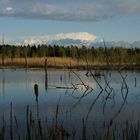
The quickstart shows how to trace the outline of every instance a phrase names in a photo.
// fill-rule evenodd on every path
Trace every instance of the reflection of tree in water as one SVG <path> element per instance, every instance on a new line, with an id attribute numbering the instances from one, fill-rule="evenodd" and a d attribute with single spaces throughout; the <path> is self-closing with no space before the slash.
<path id="1" fill-rule="evenodd" d="M 36 99 L 36 103 L 37 115 L 37 119 L 39 119 L 39 112 L 38 99 L 38 85 L 36 83 L 34 86 L 34 91 Z"/>
<path id="2" fill-rule="evenodd" d="M 116 96 L 115 91 L 110 85 L 111 79 L 109 82 L 107 79 L 105 75 L 104 76 L 104 80 L 106 85 L 104 89 L 103 100 L 103 115 L 105 112 L 105 110 L 108 100 L 112 100 L 113 98 L 113 103 L 112 108 L 115 107 L 115 94 Z"/>
<path id="3" fill-rule="evenodd" d="M 77 105 L 78 107 L 78 103 L 79 105 L 81 101 L 93 91 L 93 88 L 87 84 L 85 84 L 84 80 L 75 72 L 72 70 L 71 69 L 71 73 L 73 73 L 80 82 L 79 84 L 75 84 L 71 82 L 73 89 L 72 93 L 70 95 L 67 91 L 66 94 L 67 94 L 72 97 L 72 98 L 77 100 L 76 103 L 73 104 L 68 111 L 65 112 L 71 112 Z M 78 97 L 73 93 L 76 91 L 80 91 L 81 92 L 82 91 L 82 93 L 79 94 L 81 95 Z"/>
<path id="4" fill-rule="evenodd" d="M 111 87 L 111 80 L 107 80 L 106 76 L 104 75 L 103 75 L 105 86 L 103 87 L 100 83 L 98 79 L 92 72 L 91 70 L 90 73 L 90 74 L 95 82 L 96 82 L 100 89 L 100 91 L 97 95 L 93 100 L 88 110 L 85 120 L 85 127 L 88 120 L 89 116 L 92 111 L 93 108 L 98 100 L 101 96 L 102 94 L 103 99 L 103 103 L 102 101 L 103 107 L 103 115 L 104 113 L 106 108 L 106 104 L 112 100 L 112 103 L 111 108 L 114 108 L 116 104 L 115 99 L 116 94 L 115 91 L 114 87 Z M 118 109 L 111 118 L 109 123 L 112 124 L 114 120 L 122 111 L 122 110 L 127 102 L 128 92 L 128 86 L 126 81 L 127 75 L 123 76 L 121 72 L 119 71 L 118 70 L 119 75 L 120 75 L 122 80 L 120 93 L 122 96 L 123 101 Z M 77 97 L 74 93 L 75 90 L 77 90 L 75 87 L 74 89 L 74 91 L 68 96 L 70 96 L 77 100 L 76 103 L 71 106 L 69 110 L 71 112 L 83 99 L 90 93 L 94 93 L 91 91 L 94 91 L 91 86 L 89 91 L 89 87 L 87 85 L 85 85 L 84 80 L 82 80 L 80 76 L 75 72 L 72 73 L 75 74 L 75 75 L 80 81 L 83 86 L 85 86 L 85 87 L 86 90 L 82 93 L 80 97 Z M 73 84 L 72 84 L 73 86 L 74 87 L 76 86 Z"/>
<path id="5" fill-rule="evenodd" d="M 115 94 L 115 89 L 111 84 L 111 80 L 108 80 L 104 74 L 104 76 L 102 80 L 105 82 L 104 86 L 101 84 L 97 77 L 91 73 L 91 76 L 93 76 L 93 80 L 96 82 L 100 89 L 99 92 L 96 93 L 95 96 L 90 104 L 86 115 L 84 119 L 83 117 L 83 137 L 86 137 L 86 130 L 88 126 L 89 123 L 86 122 L 88 122 L 93 109 L 95 105 L 98 102 L 99 98 L 103 97 L 103 103 L 102 101 L 103 107 L 103 115 L 106 110 L 106 104 L 110 102 L 110 100 L 112 100 L 114 104 L 112 105 L 115 106 L 115 98 L 117 94 Z M 56 88 L 60 88 L 66 89 L 66 94 L 70 94 L 68 95 L 74 98 L 76 101 L 77 102 L 72 105 L 71 106 L 69 110 L 71 112 L 75 107 L 79 105 L 81 101 L 91 93 L 93 93 L 95 90 L 90 87 L 86 84 L 85 83 L 84 79 L 78 76 L 77 74 L 73 73 L 78 79 L 80 81 L 79 84 L 74 84 L 73 82 L 71 87 L 57 87 L 56 85 Z M 112 124 L 113 124 L 114 127 L 114 121 L 121 112 L 127 102 L 128 92 L 128 86 L 126 81 L 127 75 L 122 75 L 120 71 L 119 73 L 121 77 L 119 80 L 120 80 L 120 91 L 118 96 L 120 96 L 122 93 L 122 97 L 123 101 L 122 102 L 113 115 L 111 113 L 109 122 L 105 122 L 105 126 L 109 125 L 109 129 Z M 37 112 L 39 112 L 38 109 L 38 85 L 35 85 L 34 87 L 36 99 L 37 107 Z M 47 92 L 48 86 L 48 76 L 46 73 L 45 78 L 45 88 Z M 79 85 L 84 87 L 85 91 L 81 91 L 78 89 Z M 80 96 L 77 96 L 77 94 L 75 92 L 77 89 L 79 93 L 80 91 Z M 58 107 L 57 105 L 56 114 L 58 115 Z M 56 123 L 54 124 L 57 124 L 57 118 L 58 116 L 56 116 Z M 39 124 L 40 123 L 38 118 L 38 126 Z M 72 93 L 70 92 L 68 91 L 72 91 Z M 38 117 L 39 119 L 39 114 Z"/>
<path id="6" fill-rule="evenodd" d="M 95 93 L 94 97 L 91 102 L 87 111 L 87 115 L 85 117 L 85 125 L 89 118 L 90 114 L 91 114 L 94 107 L 98 100 L 102 98 L 100 97 L 103 97 L 102 103 L 103 107 L 103 116 L 108 109 L 108 108 L 107 104 L 111 105 L 111 109 L 115 108 L 115 111 L 112 116 L 111 114 L 109 120 L 110 118 L 109 124 L 112 124 L 117 117 L 122 111 L 122 110 L 127 102 L 128 92 L 128 86 L 126 81 L 127 75 L 122 75 L 122 72 L 118 71 L 120 78 L 119 80 L 120 84 L 120 94 L 116 94 L 116 90 L 115 87 L 112 86 L 112 76 L 109 75 L 111 79 L 107 79 L 107 75 L 106 74 L 101 76 L 100 79 L 93 74 L 92 71 L 88 71 L 90 72 L 90 77 L 91 79 L 91 76 L 94 83 L 95 81 L 99 88 L 99 90 L 96 94 L 92 86 L 89 86 L 86 82 L 85 84 L 85 79 L 82 77 L 76 72 L 72 70 L 71 71 L 70 73 L 74 75 L 74 77 L 76 77 L 79 82 L 78 84 L 71 81 L 71 85 L 70 87 L 66 85 L 64 86 L 54 86 L 54 88 L 61 89 L 66 89 L 65 95 L 66 94 L 72 97 L 75 101 L 70 107 L 67 111 L 67 113 L 70 112 L 76 108 L 80 103 L 82 101 L 89 95 Z M 115 100 L 117 95 L 118 96 L 119 96 L 122 95 L 122 99 L 123 99 L 122 103 L 118 106 L 117 107 L 117 111 L 115 106 L 117 105 Z M 45 77 L 45 88 L 47 92 L 48 86 L 48 76 L 46 72 Z M 102 82 L 103 80 L 104 84 L 102 86 Z M 81 94 L 76 94 L 76 92 L 80 93 Z M 82 87 L 82 90 L 80 90 L 80 87 Z M 63 80 L 65 79 L 61 78 L 63 82 Z M 102 77 L 104 78 L 101 78 Z"/>
<path id="7" fill-rule="evenodd" d="M 1 75 L 3 75 L 2 79 L 3 77 L 2 82 L 3 87 L 2 88 L 3 92 L 2 90 L 3 96 L 4 99 L 5 95 L 5 70 L 3 68 L 2 72 L 3 74 Z"/>
<path id="8" fill-rule="evenodd" d="M 126 82 L 127 75 L 123 76 L 120 70 L 119 73 L 122 79 L 121 92 L 123 100 L 122 104 L 121 104 L 119 109 L 118 109 L 114 115 L 110 120 L 110 125 L 112 125 L 114 120 L 115 120 L 115 119 L 121 112 L 127 102 L 128 92 L 129 92 L 127 83 Z"/>
<path id="9" fill-rule="evenodd" d="M 87 123 L 89 116 L 89 115 L 91 112 L 94 106 L 101 95 L 103 91 L 102 89 L 93 101 L 89 108 L 88 112 L 86 116 L 86 123 Z"/>
<path id="10" fill-rule="evenodd" d="M 49 74 L 45 73 L 45 89 L 47 93 L 48 87 L 48 75 Z"/>
<path id="11" fill-rule="evenodd" d="M 82 94 L 80 97 L 75 97 L 73 94 L 75 90 L 74 89 L 71 95 L 71 97 L 74 97 L 72 98 L 77 99 L 77 102 L 73 104 L 70 108 L 68 112 L 71 112 L 75 107 L 79 105 L 82 100 L 83 99 L 90 94 L 93 90 L 94 89 L 86 89 Z"/>

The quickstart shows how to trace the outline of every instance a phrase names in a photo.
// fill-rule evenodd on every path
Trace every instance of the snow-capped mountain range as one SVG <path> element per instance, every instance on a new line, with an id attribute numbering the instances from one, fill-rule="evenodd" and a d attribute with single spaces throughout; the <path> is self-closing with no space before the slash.
<path id="1" fill-rule="evenodd" d="M 59 45 L 66 46 L 70 45 L 83 46 L 83 45 L 91 47 L 93 46 L 96 47 L 104 46 L 103 41 L 99 40 L 98 37 L 92 34 L 85 32 L 78 32 L 74 33 L 63 33 L 52 35 L 40 36 L 30 37 L 25 39 L 19 43 L 16 44 L 19 45 L 37 45 L 41 44 L 54 45 Z M 122 41 L 107 41 L 105 42 L 107 47 L 113 47 L 111 46 L 120 47 L 140 47 L 140 41 L 135 42 L 131 43 L 126 42 Z"/>
<path id="2" fill-rule="evenodd" d="M 18 44 L 25 45 L 32 45 L 37 44 L 35 45 L 41 44 L 62 45 L 66 46 L 67 45 L 89 45 L 94 42 L 98 38 L 94 35 L 90 34 L 86 32 L 79 32 L 75 33 L 63 33 L 52 35 L 40 36 L 30 37 L 26 39 L 25 39 Z"/>

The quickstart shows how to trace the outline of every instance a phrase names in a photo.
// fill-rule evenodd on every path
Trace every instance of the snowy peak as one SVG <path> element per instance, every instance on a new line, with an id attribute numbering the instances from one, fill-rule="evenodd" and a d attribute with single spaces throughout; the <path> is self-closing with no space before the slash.
<path id="1" fill-rule="evenodd" d="M 52 35 L 41 36 L 31 37 L 26 39 L 19 43 L 17 44 L 20 45 L 32 45 L 36 44 L 34 45 L 42 44 L 61 45 L 65 45 L 63 46 L 68 45 L 88 45 L 94 42 L 98 38 L 94 35 L 86 32 L 78 32 L 74 33 L 63 33 Z"/>

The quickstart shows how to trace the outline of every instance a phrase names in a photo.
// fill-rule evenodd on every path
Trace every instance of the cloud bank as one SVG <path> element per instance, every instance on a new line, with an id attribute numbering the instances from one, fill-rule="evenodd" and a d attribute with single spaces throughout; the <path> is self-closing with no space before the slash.
<path id="1" fill-rule="evenodd" d="M 115 17 L 126 16 L 140 15 L 140 1 L 138 0 L 107 0 L 109 1 L 101 0 L 85 0 L 87 1 L 81 0 L 70 0 L 72 1 L 64 0 L 60 0 L 59 3 L 55 0 L 50 1 L 48 0 L 40 0 L 40 3 L 36 0 L 0 0 L 0 16 L 3 17 L 13 17 L 17 18 L 36 19 L 52 20 L 61 21 L 98 21 L 107 19 Z"/>

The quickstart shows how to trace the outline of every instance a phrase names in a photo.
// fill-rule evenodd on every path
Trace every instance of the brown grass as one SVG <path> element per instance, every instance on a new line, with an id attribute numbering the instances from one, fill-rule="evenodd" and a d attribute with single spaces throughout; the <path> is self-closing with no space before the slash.
<path id="1" fill-rule="evenodd" d="M 86 61 L 80 60 L 80 61 L 78 60 L 66 57 L 47 57 L 47 58 L 47 62 L 48 66 L 62 66 L 60 67 L 67 66 L 71 66 L 86 65 Z M 46 59 L 45 57 L 35 57 L 33 58 L 27 58 L 27 63 L 28 67 L 44 67 L 45 63 L 45 59 Z M 24 67 L 26 63 L 25 58 L 16 58 L 12 59 L 8 58 L 4 61 L 5 66 L 19 66 Z M 2 61 L 0 59 L 0 65 L 2 65 Z"/>
<path id="2" fill-rule="evenodd" d="M 95 69 L 140 69 L 140 66 L 136 66 L 129 64 L 121 64 L 121 65 L 118 63 L 110 63 L 110 66 L 106 65 L 106 62 L 101 62 L 97 60 L 91 61 L 88 60 L 88 63 L 86 60 L 78 59 L 73 59 L 69 57 L 35 57 L 31 58 L 27 58 L 27 68 L 39 68 L 44 69 L 45 67 L 45 59 L 47 59 L 47 65 L 49 69 L 67 69 L 71 68 L 78 69 L 86 69 L 90 68 Z M 4 66 L 2 65 L 2 61 L 0 58 L 0 68 L 6 67 L 9 68 L 26 68 L 26 62 L 25 58 L 15 58 L 11 59 L 9 58 L 5 58 L 4 62 Z"/>

